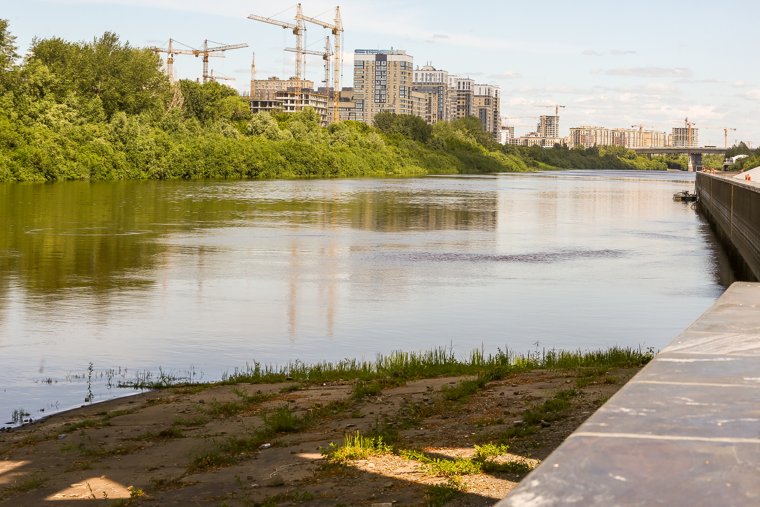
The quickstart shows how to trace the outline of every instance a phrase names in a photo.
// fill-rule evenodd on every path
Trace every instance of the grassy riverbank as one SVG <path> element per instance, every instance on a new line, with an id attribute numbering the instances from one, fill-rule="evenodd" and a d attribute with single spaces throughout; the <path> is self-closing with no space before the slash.
<path id="1" fill-rule="evenodd" d="M 625 150 L 607 149 L 579 150 L 503 147 L 481 131 L 479 120 L 472 118 L 428 126 L 420 118 L 388 115 L 377 119 L 375 128 L 352 121 L 322 127 L 313 110 L 291 115 L 250 114 L 248 102 L 233 89 L 217 83 L 199 84 L 186 80 L 173 87 L 161 70 L 159 57 L 147 49 L 132 48 L 110 32 L 89 42 L 70 43 L 59 38 L 36 39 L 20 64 L 14 39 L 5 20 L 0 20 L 0 181 L 49 182 L 67 180 L 184 179 L 225 178 L 248 179 L 289 178 L 384 177 L 418 176 L 432 174 L 507 172 L 557 168 L 666 169 L 664 160 L 650 160 Z"/>
<path id="2" fill-rule="evenodd" d="M 444 350 L 418 354 L 397 353 L 371 362 L 351 361 L 313 365 L 295 364 L 276 369 L 257 366 L 231 374 L 221 383 L 178 385 L 69 412 L 0 435 L 0 504 L 35 504 L 47 499 L 109 499 L 121 505 L 192 503 L 203 505 L 350 505 L 395 501 L 405 505 L 489 505 L 503 496 L 649 359 L 652 354 L 623 348 L 591 353 L 546 353 L 517 357 L 502 353 L 485 356 L 479 351 L 460 361 Z"/>

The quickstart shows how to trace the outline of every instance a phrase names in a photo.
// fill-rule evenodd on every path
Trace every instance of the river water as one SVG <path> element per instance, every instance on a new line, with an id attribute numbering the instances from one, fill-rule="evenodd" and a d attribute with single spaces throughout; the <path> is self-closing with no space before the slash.
<path id="1" fill-rule="evenodd" d="M 130 380 L 147 371 L 210 380 L 255 361 L 266 364 L 375 357 L 376 353 L 449 347 L 462 356 L 475 348 L 524 352 L 539 349 L 594 349 L 616 345 L 660 349 L 709 307 L 732 280 L 728 264 L 706 224 L 689 205 L 671 201 L 672 193 L 693 187 L 693 175 L 682 173 L 567 171 L 533 174 L 381 180 L 73 183 L 0 186 L 0 426 L 12 423 L 14 411 L 29 413 L 32 418 L 130 392 L 112 387 L 118 379 Z"/>

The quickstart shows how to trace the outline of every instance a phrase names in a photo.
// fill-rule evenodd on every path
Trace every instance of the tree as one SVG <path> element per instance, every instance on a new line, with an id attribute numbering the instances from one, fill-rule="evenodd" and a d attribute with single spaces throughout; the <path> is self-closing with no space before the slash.
<path id="1" fill-rule="evenodd" d="M 0 18 L 0 91 L 12 88 L 10 75 L 14 68 L 16 59 L 18 58 L 17 49 L 15 43 L 15 37 L 8 30 L 8 21 Z"/>
<path id="2" fill-rule="evenodd" d="M 374 119 L 374 126 L 384 133 L 389 135 L 398 134 L 416 141 L 425 143 L 429 141 L 432 134 L 432 127 L 425 122 L 422 118 L 412 115 L 401 115 L 390 112 L 381 112 L 376 115 Z"/>
<path id="3" fill-rule="evenodd" d="M 195 118 L 202 123 L 207 123 L 222 120 L 231 120 L 246 119 L 248 108 L 246 103 L 239 95 L 237 91 L 228 86 L 215 82 L 210 82 L 203 84 L 188 80 L 181 80 L 179 84 L 184 100 L 183 108 L 187 117 Z"/>
<path id="4" fill-rule="evenodd" d="M 42 63 L 57 77 L 57 85 L 50 90 L 60 101 L 70 93 L 74 93 L 86 99 L 99 98 L 108 118 L 120 111 L 132 114 L 163 111 L 171 96 L 170 84 L 160 68 L 160 59 L 149 50 L 132 48 L 128 43 L 121 44 L 117 35 L 108 32 L 89 43 L 72 43 L 56 38 L 33 41 L 29 62 Z"/>
<path id="5" fill-rule="evenodd" d="M 16 59 L 18 58 L 17 49 L 15 44 L 16 38 L 9 32 L 8 27 L 9 24 L 7 20 L 0 19 L 0 72 L 8 72 L 12 69 Z"/>

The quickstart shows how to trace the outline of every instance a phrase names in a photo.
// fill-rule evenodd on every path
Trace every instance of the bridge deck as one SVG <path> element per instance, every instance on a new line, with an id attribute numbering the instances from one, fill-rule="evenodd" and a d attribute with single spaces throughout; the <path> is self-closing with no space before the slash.
<path id="1" fill-rule="evenodd" d="M 680 148 L 674 147 L 661 147 L 657 148 L 632 148 L 633 151 L 640 154 L 689 154 L 693 155 L 698 154 L 725 154 L 727 150 L 723 148 L 711 147 L 700 147 L 688 148 L 684 147 Z"/>

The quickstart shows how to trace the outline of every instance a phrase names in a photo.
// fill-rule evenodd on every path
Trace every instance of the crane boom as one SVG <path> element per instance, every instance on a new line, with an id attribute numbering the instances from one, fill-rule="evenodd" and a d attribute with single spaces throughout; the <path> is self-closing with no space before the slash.
<path id="1" fill-rule="evenodd" d="M 296 20 L 295 24 L 278 20 L 272 18 L 251 14 L 246 17 L 249 19 L 277 26 L 286 29 L 290 29 L 296 37 L 296 47 L 295 76 L 300 82 L 303 77 L 305 63 L 303 41 L 305 29 L 303 20 L 301 19 L 302 15 L 302 8 L 300 3 L 297 4 Z"/>
<path id="2" fill-rule="evenodd" d="M 235 49 L 239 49 L 248 47 L 248 44 L 242 43 L 243 44 L 223 45 L 212 47 L 208 47 L 208 40 L 204 40 L 203 50 L 198 50 L 196 56 L 201 55 L 203 56 L 203 72 L 202 76 L 203 80 L 202 82 L 205 83 L 209 81 L 210 76 L 208 68 L 208 60 L 210 56 L 219 56 L 218 53 Z"/>
<path id="3" fill-rule="evenodd" d="M 324 60 L 325 76 L 324 83 L 326 88 L 329 90 L 330 86 L 330 59 L 333 55 L 332 49 L 329 36 L 327 36 L 324 51 L 307 50 L 305 49 L 301 51 L 305 55 L 320 56 Z M 297 52 L 297 48 L 285 48 L 285 51 L 292 52 Z"/>

